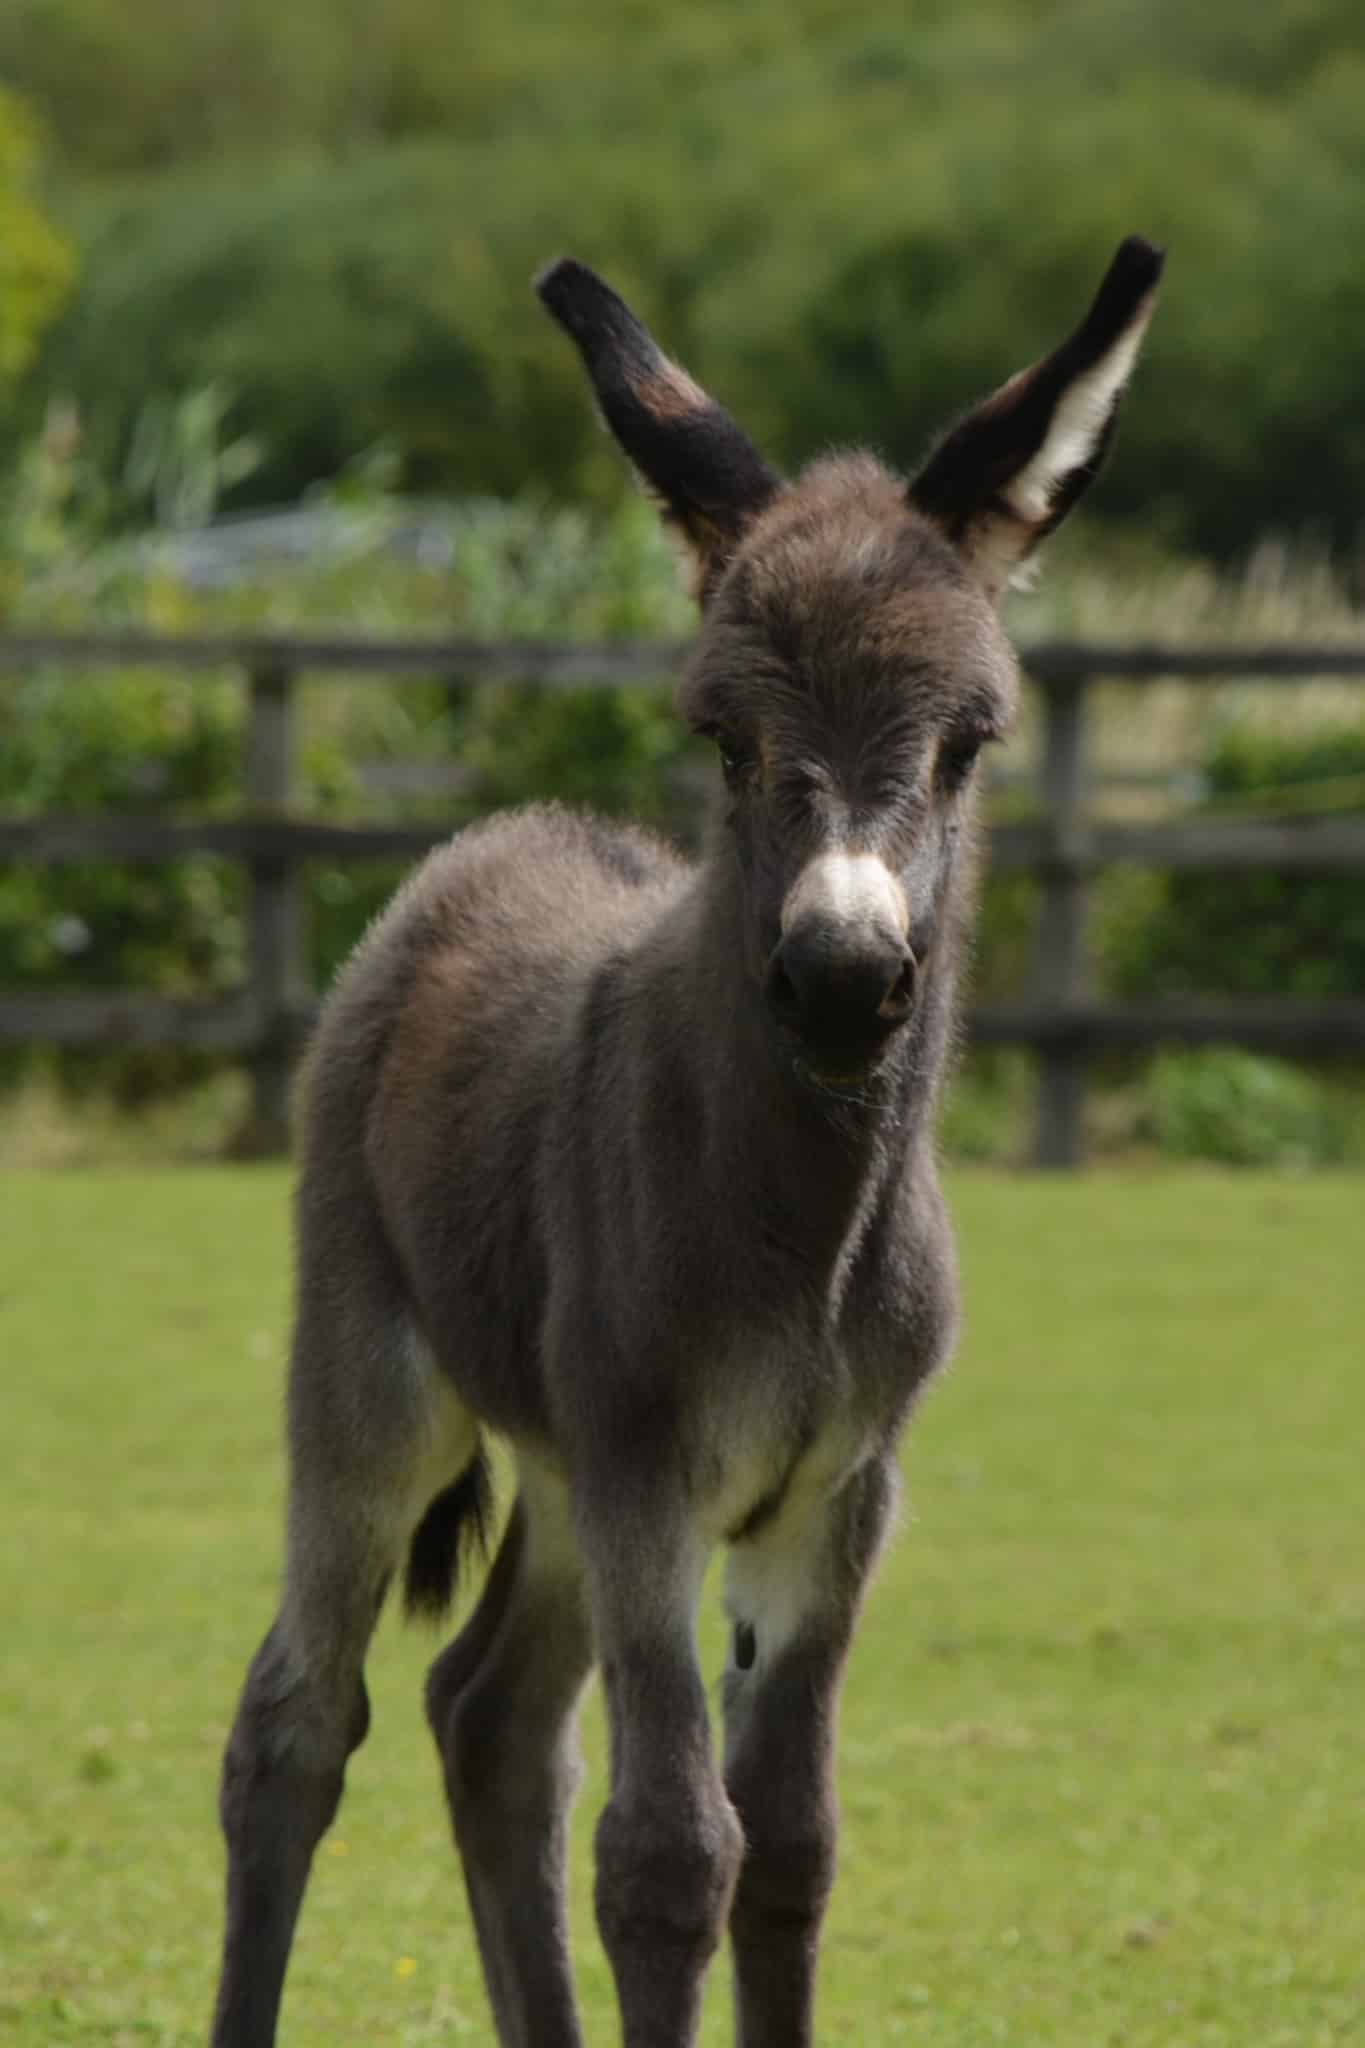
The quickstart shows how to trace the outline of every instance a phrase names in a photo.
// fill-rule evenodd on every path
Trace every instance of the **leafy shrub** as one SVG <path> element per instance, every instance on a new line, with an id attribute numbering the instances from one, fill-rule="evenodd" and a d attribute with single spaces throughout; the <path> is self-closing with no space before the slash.
<path id="1" fill-rule="evenodd" d="M 1106 981 L 1120 995 L 1237 994 L 1322 998 L 1365 994 L 1365 895 L 1356 876 L 1265 871 L 1242 874 L 1192 871 L 1121 877 L 1108 890 L 1100 940 Z M 1204 767 L 1204 780 L 1211 808 L 1239 807 L 1291 818 L 1302 810 L 1365 813 L 1365 727 L 1355 724 L 1295 736 L 1233 728 L 1217 740 Z"/>
<path id="2" fill-rule="evenodd" d="M 28 366 L 43 330 L 56 311 L 70 284 L 73 270 L 72 252 L 41 210 L 35 193 L 39 135 L 32 116 L 13 93 L 0 85 L 0 388 L 8 387 Z"/>
<path id="3" fill-rule="evenodd" d="M 432 816 L 433 798 L 390 798 L 367 788 L 365 773 L 389 759 L 430 764 L 440 828 L 450 830 L 495 806 L 551 796 L 645 818 L 688 835 L 698 807 L 696 747 L 674 717 L 665 687 L 546 689 L 514 684 L 468 691 L 437 681 L 366 687 L 310 678 L 300 693 L 297 801 L 303 811 L 352 817 Z M 477 503 L 449 514 L 450 561 L 434 572 L 415 573 L 382 554 L 346 565 L 346 596 L 358 623 L 498 636 L 673 634 L 691 617 L 653 509 L 635 497 L 607 521 L 520 504 Z M 169 816 L 231 813 L 240 805 L 244 694 L 240 679 L 130 672 L 0 676 L 0 811 L 10 815 L 103 811 Z M 237 986 L 244 971 L 245 878 L 237 863 L 196 857 L 148 866 L 112 862 L 0 867 L 0 986 L 53 991 L 124 987 L 202 997 Z M 33 504 L 19 543 L 30 587 L 28 617 L 44 615 L 32 592 L 47 570 L 60 617 L 70 562 L 117 617 L 171 619 L 185 631 L 223 618 L 120 549 L 108 574 L 70 526 L 71 483 L 46 435 L 32 462 Z M 403 874 L 407 863 L 315 864 L 306 870 L 311 975 L 323 987 Z M 56 1065 L 67 1086 L 98 1085 L 139 1100 L 198 1078 L 210 1062 L 181 1052 L 63 1054 Z M 298 623 L 314 604 L 329 613 L 339 585 L 298 575 L 229 598 L 250 621 Z"/>
<path id="4" fill-rule="evenodd" d="M 10 816 L 79 811 L 173 815 L 184 808 L 220 809 L 236 784 L 240 754 L 240 694 L 227 684 L 189 683 L 160 675 L 131 673 L 111 679 L 42 676 L 0 682 L 0 716 L 9 737 L 0 755 L 0 804 Z M 236 894 L 217 862 L 194 859 L 129 870 L 107 863 L 12 871 L 0 896 L 0 983 L 33 987 L 63 983 L 107 987 L 123 982 L 166 991 L 227 984 L 236 976 L 239 950 L 230 933 Z"/>
<path id="5" fill-rule="evenodd" d="M 1033 1063 L 1025 1052 L 1008 1049 L 976 1049 L 967 1053 L 949 1080 L 940 1119 L 940 1143 L 945 1156 L 956 1162 L 1001 1165 L 1015 1162 L 1023 1152 L 1033 1097 Z"/>
<path id="6" fill-rule="evenodd" d="M 11 815 L 85 811 L 164 815 L 186 808 L 221 809 L 237 778 L 240 749 L 240 693 L 230 687 L 132 672 L 125 676 L 0 678 L 0 718 L 8 737 L 0 756 L 0 808 Z M 104 860 L 44 867 L 17 864 L 0 870 L 0 986 L 16 989 L 74 990 L 125 986 L 174 996 L 223 990 L 241 978 L 243 880 L 233 864 L 196 856 L 162 864 L 130 866 Z M 108 1085 L 125 1101 L 196 1079 L 207 1067 L 203 1057 L 179 1049 L 92 1055 L 63 1052 L 56 1065 L 67 1086 Z M 11 1076 L 22 1062 L 6 1062 Z"/>
<path id="7" fill-rule="evenodd" d="M 1360 8 L 1338 0 L 1284 10 L 1182 5 L 1020 7 L 992 0 L 968 9 L 757 4 L 598 8 L 588 29 L 565 8 L 445 9 L 428 0 L 376 12 L 364 37 L 338 36 L 327 0 L 284 10 L 238 4 L 191 20 L 164 0 L 119 10 L 102 0 L 26 0 L 0 12 L 0 67 L 43 97 L 74 164 L 141 175 L 79 186 L 82 287 L 39 367 L 38 391 L 80 390 L 94 434 L 121 459 L 147 402 L 216 383 L 239 394 L 234 429 L 264 444 L 252 497 L 291 497 L 381 436 L 399 450 L 409 488 L 618 493 L 619 471 L 585 406 L 577 367 L 526 289 L 531 270 L 565 246 L 600 264 L 634 294 L 672 345 L 787 462 L 837 440 L 871 440 L 908 465 L 946 416 L 1056 338 L 1062 310 L 1081 306 L 1118 234 L 1135 225 L 1172 244 L 1177 258 L 1142 377 L 1141 418 L 1092 511 L 1224 559 L 1253 545 L 1266 525 L 1323 532 L 1345 552 L 1359 530 L 1365 420 L 1359 400 L 1365 313 L 1365 141 Z"/>
<path id="8" fill-rule="evenodd" d="M 1041 890 L 1037 876 L 1016 871 L 986 870 L 972 937 L 972 958 L 968 985 L 971 998 L 984 1003 L 1018 996 L 1026 984 L 1033 956 Z"/>
<path id="9" fill-rule="evenodd" d="M 1290 1064 L 1232 1048 L 1211 1048 L 1203 1051 L 1160 1054 L 1151 1066 L 1147 1086 L 1149 1133 L 1161 1150 L 1178 1158 L 1209 1160 L 1236 1166 L 1314 1165 L 1337 1162 L 1343 1154 L 1343 1135 L 1319 1083 Z"/>

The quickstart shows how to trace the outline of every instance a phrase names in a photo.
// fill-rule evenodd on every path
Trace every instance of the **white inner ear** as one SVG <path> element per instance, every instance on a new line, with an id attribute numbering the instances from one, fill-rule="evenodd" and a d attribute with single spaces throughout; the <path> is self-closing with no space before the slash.
<path id="1" fill-rule="evenodd" d="M 1055 493 L 1063 478 L 1091 458 L 1115 399 L 1129 377 L 1153 308 L 1150 297 L 1107 353 L 1068 386 L 1059 400 L 1041 448 L 1010 482 L 1003 495 L 1016 516 L 1031 526 L 1046 519 Z"/>

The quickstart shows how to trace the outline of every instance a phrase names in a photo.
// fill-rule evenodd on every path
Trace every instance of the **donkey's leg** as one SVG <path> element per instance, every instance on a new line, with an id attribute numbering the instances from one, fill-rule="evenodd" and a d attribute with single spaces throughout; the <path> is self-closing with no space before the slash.
<path id="1" fill-rule="evenodd" d="M 504 2048 L 580 2048 L 569 1959 L 564 1870 L 569 1806 L 579 1776 L 574 1724 L 576 1704 L 592 1660 L 591 1636 L 566 1494 L 561 1485 L 523 1470 L 523 1486 L 480 1603 L 465 1628 L 431 1668 L 427 1686 L 427 1712 L 442 1758 L 446 1788 L 500 2042 Z"/>
<path id="2" fill-rule="evenodd" d="M 212 2039 L 215 2048 L 268 2048 L 273 2041 L 288 1954 L 315 1846 L 331 1823 L 341 1798 L 345 1760 L 366 1735 L 370 1710 L 360 1670 L 395 1557 L 391 1551 L 367 1544 L 361 1532 L 347 1532 L 338 1542 L 330 1585 L 314 1584 L 306 1598 L 306 1615 L 288 1598 L 250 1667 L 223 1763 L 219 1810 L 228 1848 L 227 1921 L 224 1955 Z"/>
<path id="3" fill-rule="evenodd" d="M 387 1306 L 382 1317 L 301 1315 L 296 1329 L 291 1385 L 291 1474 L 283 1603 L 248 1672 L 223 1764 L 220 1810 L 228 1851 L 226 1939 L 212 2039 L 215 2048 L 271 2048 L 288 1955 L 314 1851 L 338 1809 L 347 1757 L 365 1737 L 369 1715 L 361 1668 L 389 1581 L 425 1502 L 474 1452 L 474 1427 L 452 1401 L 433 1390 L 430 1371 Z"/>
<path id="4" fill-rule="evenodd" d="M 596 1637 L 603 1668 L 610 1731 L 611 1793 L 596 1834 L 596 1906 L 602 1938 L 613 1968 L 622 2016 L 624 2048 L 687 2048 L 695 2039 L 704 1973 L 723 1931 L 741 1855 L 741 1832 L 713 1757 L 704 1687 L 698 1667 L 694 1625 L 706 1555 L 680 1490 L 666 1479 L 652 1486 L 643 1472 L 626 1462 L 579 1502 Z"/>
<path id="5" fill-rule="evenodd" d="M 746 1848 L 731 1915 L 739 2048 L 810 2048 L 819 1932 L 834 1874 L 837 1822 L 833 1755 L 838 1691 L 860 1599 L 895 1499 L 895 1471 L 889 1462 L 867 1465 L 834 1497 L 811 1505 L 795 1498 L 757 1537 L 735 1545 L 729 1564 L 726 1600 L 734 1631 L 725 1685 L 726 1785 L 744 1827 Z"/>

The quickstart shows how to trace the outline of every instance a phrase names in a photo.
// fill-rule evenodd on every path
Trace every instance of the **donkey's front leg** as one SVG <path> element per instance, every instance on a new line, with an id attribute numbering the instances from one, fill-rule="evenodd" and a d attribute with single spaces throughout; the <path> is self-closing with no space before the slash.
<path id="1" fill-rule="evenodd" d="M 668 1480 L 646 1487 L 639 1471 L 617 1472 L 578 1503 L 611 1731 L 611 1792 L 596 1833 L 596 1904 L 600 1930 L 615 1976 L 626 2048 L 689 2048 L 696 2035 L 704 1973 L 725 1926 L 741 1854 L 741 1832 L 713 1757 L 705 1694 L 697 1659 L 694 1622 L 706 1557 L 679 1486 Z"/>
<path id="2" fill-rule="evenodd" d="M 865 1465 L 835 1496 L 815 1503 L 791 1499 L 775 1522 L 732 1549 L 727 1580 L 727 1604 L 734 1630 L 726 1682 L 726 1784 L 745 1831 L 746 1849 L 731 1916 L 739 2048 L 810 2048 L 820 1927 L 834 1876 L 837 1826 L 834 1750 L 838 1692 L 860 1599 L 884 1535 L 896 1494 L 895 1468 L 888 1459 Z"/>

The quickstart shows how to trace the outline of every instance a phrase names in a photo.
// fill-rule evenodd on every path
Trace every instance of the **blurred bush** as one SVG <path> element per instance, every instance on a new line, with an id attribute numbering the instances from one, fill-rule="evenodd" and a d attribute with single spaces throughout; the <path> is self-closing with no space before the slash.
<path id="1" fill-rule="evenodd" d="M 1101 884 L 1099 946 L 1106 984 L 1123 997 L 1185 994 L 1272 995 L 1318 998 L 1365 995 L 1365 895 L 1358 876 L 1261 871 L 1250 873 L 1113 873 Z M 1365 725 L 1355 722 L 1295 733 L 1233 727 L 1216 739 L 1203 766 L 1202 779 L 1210 813 L 1237 809 L 1287 818 L 1328 809 L 1365 815 Z"/>
<path id="2" fill-rule="evenodd" d="M 1051 344 L 1088 297 L 1119 234 L 1138 228 L 1172 245 L 1168 290 L 1135 401 L 1142 419 L 1096 499 L 1093 514 L 1226 559 L 1274 527 L 1354 545 L 1365 456 L 1365 123 L 1365 17 L 1354 0 L 1267 9 L 1127 0 L 984 0 L 971 8 L 752 4 L 467 8 L 404 0 L 380 11 L 320 0 L 284 10 L 245 0 L 187 15 L 166 0 L 14 0 L 0 15 L 0 66 L 46 111 L 66 155 L 65 211 L 85 252 L 81 287 L 33 378 L 34 406 L 55 389 L 78 391 L 95 442 L 122 460 L 146 405 L 213 384 L 236 393 L 231 429 L 260 443 L 263 460 L 237 487 L 239 503 L 291 496 L 382 436 L 398 451 L 407 488 L 615 496 L 621 474 L 586 405 L 576 362 L 528 292 L 530 272 L 566 246 L 609 271 L 683 358 L 789 463 L 835 440 L 869 440 L 906 466 L 963 403 Z"/>
<path id="3" fill-rule="evenodd" d="M 1016 1165 L 1026 1158 L 1035 1091 L 1033 1059 L 1023 1049 L 976 1049 L 965 1051 L 949 1081 L 940 1113 L 939 1140 L 944 1155 L 955 1162 L 974 1165 Z"/>
<path id="4" fill-rule="evenodd" d="M 32 116 L 11 91 L 0 85 L 0 398 L 8 398 L 13 381 L 29 367 L 44 327 L 57 310 L 72 278 L 73 262 L 70 250 L 49 221 L 37 198 L 38 129 Z"/>
<path id="5" fill-rule="evenodd" d="M 1315 1166 L 1340 1162 L 1345 1152 L 1345 1131 L 1323 1087 L 1310 1075 L 1285 1062 L 1228 1046 L 1160 1055 L 1150 1064 L 1145 1087 L 1147 1136 L 1166 1155 L 1238 1166 Z"/>
<path id="6" fill-rule="evenodd" d="M 136 478 L 106 479 L 60 406 L 23 453 L 0 526 L 0 579 L 18 564 L 17 612 L 26 622 L 127 621 L 180 628 L 348 621 L 373 628 L 586 638 L 685 634 L 692 616 L 652 507 L 632 496 L 607 516 L 487 499 L 433 511 L 431 560 L 393 553 L 390 543 L 407 511 L 386 494 L 395 472 L 381 445 L 318 497 L 358 515 L 346 552 L 315 567 L 266 564 L 240 587 L 198 592 L 175 579 L 180 527 L 212 509 L 234 441 L 220 389 L 152 418 Z M 540 689 L 522 683 L 470 691 L 436 678 L 369 689 L 318 676 L 300 691 L 299 802 L 318 815 L 433 818 L 449 830 L 495 806 L 551 795 L 642 819 L 694 839 L 714 765 L 674 720 L 666 690 Z M 0 676 L 0 811 L 222 812 L 239 803 L 243 695 L 238 678 L 185 680 L 135 669 L 115 676 Z M 1351 878 L 1111 872 L 1097 885 L 1097 964 L 1104 988 L 1122 997 L 1201 992 L 1359 995 L 1365 987 L 1365 911 Z M 242 972 L 244 886 L 235 865 L 202 858 L 155 867 L 0 868 L 0 985 L 47 989 L 134 986 L 178 995 L 232 987 Z M 1168 1054 L 1157 1064 L 1099 1076 L 1100 1090 L 1125 1097 L 1122 1140 L 1222 1160 L 1330 1160 L 1349 1148 L 1335 1096 L 1316 1076 L 1240 1056 Z M 1218 729 L 1197 766 L 1208 806 L 1259 811 L 1365 810 L 1365 728 L 1318 712 L 1311 728 L 1289 733 L 1243 717 Z M 949 1095 L 943 1142 L 955 1158 L 1018 1159 L 1029 1135 L 1030 1063 L 1023 1054 L 974 1054 Z M 1001 873 L 988 878 L 977 937 L 973 990 L 980 1001 L 1017 996 L 1026 983 L 1037 909 L 1035 878 Z M 402 872 L 393 863 L 308 870 L 313 977 L 323 986 Z M 199 1079 L 213 1062 L 170 1052 L 63 1056 L 56 1065 L 68 1088 L 97 1088 L 138 1105 Z M 144 544 L 107 539 L 133 480 L 163 529 Z M 1021 799 L 1002 786 L 991 807 L 1018 811 Z"/>
<path id="7" fill-rule="evenodd" d="M 429 818 L 448 831 L 499 805 L 556 797 L 695 837 L 710 759 L 673 716 L 668 691 L 657 687 L 553 689 L 513 684 L 470 691 L 445 678 L 376 688 L 309 677 L 301 690 L 297 802 L 314 815 Z M 413 573 L 385 556 L 383 502 L 374 502 L 373 554 L 348 561 L 340 575 L 372 627 L 396 608 L 404 628 L 500 636 L 680 634 L 691 616 L 654 509 L 634 497 L 606 521 L 519 504 L 478 503 L 449 513 L 450 560 Z M 245 694 L 240 677 L 186 677 L 135 670 L 0 674 L 0 810 L 9 815 L 105 811 L 167 816 L 229 814 L 240 805 Z M 244 878 L 236 863 L 200 857 L 157 864 L 0 865 L 0 986 L 46 991 L 131 987 L 164 994 L 207 996 L 234 986 L 244 973 Z M 327 617 L 335 585 L 329 572 L 311 592 L 306 571 L 209 600 L 167 585 L 157 555 L 100 549 L 84 521 L 109 495 L 84 487 L 74 437 L 48 430 L 24 457 L 26 517 L 0 532 L 26 570 L 26 620 L 64 616 L 72 576 L 104 617 L 193 628 L 226 623 L 294 623 L 316 603 Z M 311 974 L 324 987 L 408 864 L 314 864 L 307 869 Z M 129 1103 L 198 1079 L 212 1063 L 197 1054 L 162 1052 L 62 1053 L 54 1068 L 65 1086 L 107 1088 Z M 418 770 L 415 796 L 388 788 L 385 764 Z M 26 1063 L 16 1055 L 4 1064 L 11 1079 Z"/>
<path id="8" fill-rule="evenodd" d="M 168 815 L 191 807 L 200 814 L 234 803 L 239 794 L 240 690 L 130 671 L 113 677 L 0 677 L 0 722 L 8 735 L 0 754 L 0 809 L 11 816 L 98 811 Z M 198 856 L 161 864 L 128 867 L 105 861 L 45 867 L 14 863 L 0 869 L 0 985 L 13 990 L 119 988 L 178 995 L 226 990 L 241 979 L 243 883 L 235 864 Z M 67 1086 L 106 1086 L 124 1103 L 198 1079 L 211 1063 L 187 1050 L 60 1053 L 54 1063 Z M 23 1069 L 24 1058 L 12 1053 L 5 1064 L 11 1078 Z"/>

